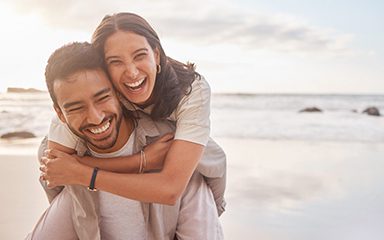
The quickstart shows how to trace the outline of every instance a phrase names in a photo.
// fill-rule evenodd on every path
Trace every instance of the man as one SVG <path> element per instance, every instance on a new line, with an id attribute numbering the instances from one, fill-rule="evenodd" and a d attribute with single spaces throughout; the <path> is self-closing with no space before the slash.
<path id="1" fill-rule="evenodd" d="M 195 172 L 190 181 L 181 199 L 177 200 L 175 205 L 171 206 L 151 203 L 142 203 L 102 191 L 96 192 L 90 191 L 85 187 L 77 184 L 85 181 L 89 182 L 89 189 L 94 190 L 95 181 L 97 186 L 97 169 L 80 163 L 74 158 L 67 155 L 68 161 L 44 162 L 50 165 L 50 171 L 70 169 L 73 174 L 71 184 L 55 192 L 50 192 L 49 197 L 53 200 L 49 208 L 42 216 L 29 238 L 34 239 L 172 239 L 222 239 L 222 234 L 212 193 L 199 173 Z M 57 50 L 50 58 L 46 70 L 54 73 L 52 78 L 47 79 L 47 85 L 59 119 L 66 124 L 73 133 L 83 141 L 76 148 L 78 154 L 83 155 L 87 146 L 91 155 L 102 158 L 129 155 L 139 151 L 147 144 L 149 139 L 159 136 L 172 130 L 172 125 L 168 122 L 153 122 L 146 116 L 141 114 L 135 121 L 127 111 L 123 113 L 122 109 L 111 84 L 102 68 L 102 60 L 89 43 L 72 43 Z M 140 159 L 132 169 L 138 168 L 142 171 L 148 168 L 145 156 L 141 155 Z M 166 136 L 157 141 L 166 151 L 170 135 Z M 70 151 L 69 147 L 61 146 L 55 146 L 61 150 Z M 65 153 L 54 151 L 49 154 L 65 156 Z M 50 179 L 43 175 L 49 182 Z"/>

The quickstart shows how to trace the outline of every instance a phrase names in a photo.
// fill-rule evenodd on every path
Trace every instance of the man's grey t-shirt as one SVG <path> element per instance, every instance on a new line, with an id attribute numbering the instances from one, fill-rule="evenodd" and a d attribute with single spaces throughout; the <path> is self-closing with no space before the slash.
<path id="1" fill-rule="evenodd" d="M 145 228 L 144 217 L 140 202 L 126 198 L 107 192 L 99 191 L 100 221 L 100 231 L 102 239 L 115 240 L 119 239 L 130 240 L 128 239 L 137 240 L 145 239 Z M 100 158 L 108 158 L 132 155 L 134 138 L 135 138 L 134 133 L 132 133 L 127 142 L 121 149 L 112 153 L 106 153 L 102 154 L 93 151 L 89 148 L 91 155 Z"/>

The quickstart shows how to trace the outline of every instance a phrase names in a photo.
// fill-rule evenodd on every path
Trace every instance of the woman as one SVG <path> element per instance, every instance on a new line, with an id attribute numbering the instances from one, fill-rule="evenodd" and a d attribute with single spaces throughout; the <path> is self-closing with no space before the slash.
<path id="1" fill-rule="evenodd" d="M 119 13 L 104 18 L 93 35 L 92 43 L 102 53 L 109 76 L 116 89 L 120 94 L 120 99 L 127 109 L 142 111 L 150 115 L 153 120 L 162 119 L 167 119 L 175 122 L 176 128 L 175 137 L 165 158 L 161 172 L 148 174 L 117 174 L 110 171 L 117 171 L 122 162 L 132 162 L 132 158 L 140 158 L 139 154 L 131 157 L 117 158 L 110 162 L 94 158 L 86 158 L 80 159 L 81 163 L 109 171 L 99 171 L 95 188 L 140 201 L 172 204 L 179 198 L 196 168 L 199 172 L 203 174 L 214 195 L 219 215 L 223 212 L 225 203 L 223 198 L 225 186 L 225 155 L 221 148 L 209 138 L 210 126 L 209 116 L 210 94 L 210 89 L 208 84 L 202 76 L 195 72 L 193 64 L 183 64 L 166 56 L 156 32 L 152 28 L 144 19 L 137 15 L 130 13 Z M 50 130 L 49 148 L 62 150 L 74 148 L 77 142 L 69 143 L 60 143 L 64 126 L 57 125 Z M 54 175 L 46 174 L 47 167 L 42 168 L 45 179 L 50 181 L 49 187 L 68 184 L 68 181 L 57 182 Z M 64 161 L 67 156 L 51 151 L 51 158 Z M 200 161 L 203 151 L 211 151 L 212 159 L 204 159 Z M 45 158 L 44 163 L 51 161 Z M 52 169 L 55 164 L 49 164 Z M 152 189 L 158 189 L 155 193 Z"/>

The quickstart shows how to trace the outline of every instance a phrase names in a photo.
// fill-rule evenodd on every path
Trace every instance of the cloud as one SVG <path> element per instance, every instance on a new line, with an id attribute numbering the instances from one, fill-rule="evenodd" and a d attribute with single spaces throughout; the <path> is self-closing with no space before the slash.
<path id="1" fill-rule="evenodd" d="M 266 49 L 278 51 L 321 53 L 332 53 L 338 55 L 342 55 L 347 54 L 351 51 L 348 46 L 352 39 L 352 35 L 343 34 L 339 34 L 335 31 L 303 24 L 298 21 L 285 21 L 273 15 L 261 15 L 245 16 L 239 13 L 230 17 L 223 15 L 214 17 L 208 14 L 206 16 L 198 18 L 183 18 L 165 17 L 156 19 L 169 30 L 163 34 L 179 39 L 192 41 L 204 44 L 217 44 L 226 43 L 235 44 L 250 49 Z"/>
<path id="2" fill-rule="evenodd" d="M 107 1 L 98 0 L 86 1 L 69 0 L 65 1 L 57 0 L 43 0 L 25 1 L 17 0 L 12 2 L 18 11 L 25 13 L 32 13 L 40 15 L 46 24 L 56 28 L 83 30 L 91 33 L 105 14 L 122 11 L 129 11 L 136 12 L 147 18 L 164 37 L 205 45 L 210 44 L 235 44 L 247 49 L 256 50 L 264 49 L 278 51 L 309 53 L 330 53 L 336 55 L 344 55 L 350 53 L 349 45 L 352 39 L 351 35 L 338 33 L 334 30 L 326 29 L 303 23 L 303 19 L 298 19 L 292 16 L 271 13 L 265 14 L 243 9 L 239 6 L 235 7 L 235 3 L 227 2 L 188 0 L 173 2 L 163 0 L 157 1 L 127 1 L 123 0 Z"/>
<path id="3" fill-rule="evenodd" d="M 99 22 L 106 13 L 109 13 L 114 6 L 114 1 L 110 4 L 104 4 L 100 1 L 97 0 L 93 1 L 83 1 L 69 0 L 65 1 L 55 0 L 17 0 L 12 2 L 12 7 L 21 14 L 36 15 L 41 18 L 44 24 L 54 28 L 60 28 L 64 30 L 74 30 L 87 31 L 91 32 L 92 28 L 96 27 Z"/>

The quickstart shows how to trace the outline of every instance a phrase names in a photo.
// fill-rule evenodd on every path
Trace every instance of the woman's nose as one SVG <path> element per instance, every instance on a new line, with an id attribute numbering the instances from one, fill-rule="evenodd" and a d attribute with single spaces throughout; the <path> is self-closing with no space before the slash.
<path id="1" fill-rule="evenodd" d="M 136 79 L 139 73 L 139 71 L 136 66 L 135 64 L 126 64 L 126 76 L 127 76 L 132 79 Z"/>

